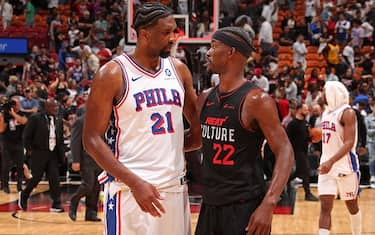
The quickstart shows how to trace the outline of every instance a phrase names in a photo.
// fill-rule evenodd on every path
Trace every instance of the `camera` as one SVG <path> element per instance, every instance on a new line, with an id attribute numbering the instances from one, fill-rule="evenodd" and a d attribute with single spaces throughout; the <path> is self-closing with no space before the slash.
<path id="1" fill-rule="evenodd" d="M 0 112 L 2 112 L 4 116 L 5 121 L 6 120 L 10 120 L 11 118 L 10 112 L 11 108 L 15 106 L 16 105 L 16 101 L 12 100 L 9 100 L 4 103 L 0 104 Z"/>

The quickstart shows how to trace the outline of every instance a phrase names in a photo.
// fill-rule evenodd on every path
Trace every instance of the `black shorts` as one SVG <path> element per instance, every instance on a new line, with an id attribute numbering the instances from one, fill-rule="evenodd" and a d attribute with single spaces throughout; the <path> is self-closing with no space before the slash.
<path id="1" fill-rule="evenodd" d="M 203 203 L 200 211 L 198 222 L 196 228 L 195 235 L 246 235 L 246 228 L 248 224 L 250 217 L 259 205 L 261 201 L 251 200 L 252 201 L 241 202 L 225 205 L 218 206 L 210 205 Z"/>

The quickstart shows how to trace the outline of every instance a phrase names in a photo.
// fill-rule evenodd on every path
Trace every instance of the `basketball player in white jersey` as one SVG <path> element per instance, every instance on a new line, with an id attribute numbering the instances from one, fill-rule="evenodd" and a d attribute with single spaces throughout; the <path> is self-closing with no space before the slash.
<path id="1" fill-rule="evenodd" d="M 186 185 L 184 181 L 185 174 L 184 161 L 184 151 L 199 149 L 201 145 L 200 125 L 195 105 L 196 95 L 193 88 L 191 75 L 186 65 L 168 56 L 175 39 L 176 23 L 169 8 L 159 3 L 145 3 L 135 14 L 133 27 L 137 33 L 138 41 L 133 55 L 121 55 L 104 65 L 96 74 L 88 101 L 83 136 L 84 146 L 87 151 L 106 172 L 98 179 L 105 182 L 104 217 L 106 234 L 147 235 L 183 235 L 191 233 L 189 205 Z M 184 134 L 183 121 L 183 113 L 190 124 L 190 131 Z"/>
<path id="2" fill-rule="evenodd" d="M 355 148 L 357 140 L 357 123 L 355 111 L 349 105 L 349 94 L 346 88 L 341 82 L 335 81 L 327 81 L 324 87 L 323 98 L 326 105 L 326 109 L 323 114 L 322 119 L 322 154 L 319 169 L 318 188 L 321 205 L 321 209 L 319 221 L 319 235 L 328 235 L 331 227 L 331 213 L 337 192 L 340 194 L 340 198 L 345 201 L 350 214 L 352 234 L 357 235 L 361 234 L 361 213 L 358 206 L 358 200 L 360 176 L 358 156 L 356 154 Z"/>

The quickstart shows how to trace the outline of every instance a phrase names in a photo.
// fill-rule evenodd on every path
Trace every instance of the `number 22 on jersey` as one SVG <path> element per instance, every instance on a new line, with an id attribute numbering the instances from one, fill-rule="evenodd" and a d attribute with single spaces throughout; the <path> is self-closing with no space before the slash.
<path id="1" fill-rule="evenodd" d="M 235 149 L 233 145 L 229 144 L 222 144 L 214 143 L 213 146 L 213 148 L 216 152 L 213 158 L 213 164 L 216 165 L 234 165 L 234 160 L 230 158 L 234 155 Z"/>

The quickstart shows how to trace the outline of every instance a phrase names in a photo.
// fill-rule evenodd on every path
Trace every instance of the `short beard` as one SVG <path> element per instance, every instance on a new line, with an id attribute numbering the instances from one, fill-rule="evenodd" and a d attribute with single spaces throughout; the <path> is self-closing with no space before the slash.
<path id="1" fill-rule="evenodd" d="M 162 58 L 166 58 L 170 56 L 170 52 L 168 51 L 161 51 L 159 56 Z"/>

